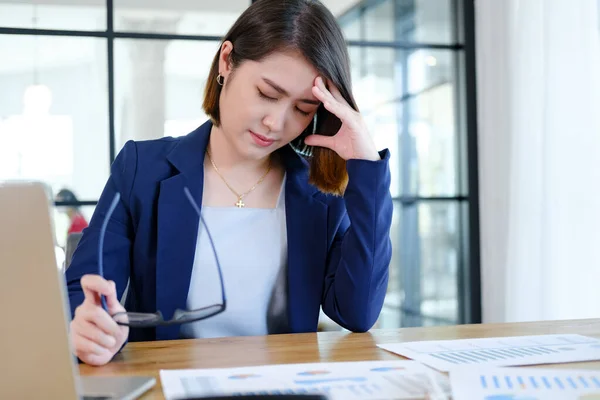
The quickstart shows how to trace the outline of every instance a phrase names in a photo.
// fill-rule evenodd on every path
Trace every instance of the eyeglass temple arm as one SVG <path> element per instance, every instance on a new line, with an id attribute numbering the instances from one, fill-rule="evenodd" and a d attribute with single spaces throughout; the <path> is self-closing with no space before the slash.
<path id="1" fill-rule="evenodd" d="M 117 192 L 114 197 L 107 213 L 105 217 L 101 228 L 99 241 L 98 262 L 98 272 L 100 276 L 104 278 L 103 259 L 103 252 L 105 233 L 110 219 L 120 199 L 120 193 Z M 214 256 L 215 258 L 220 279 L 223 301 L 224 305 L 226 304 L 226 300 L 223 279 L 222 272 L 212 236 L 197 204 L 193 198 L 188 188 L 185 186 L 184 191 L 189 201 L 201 220 L 205 228 L 209 238 Z M 101 294 L 101 302 L 103 307 L 107 312 L 108 308 L 106 302 L 105 296 Z"/>
<path id="2" fill-rule="evenodd" d="M 193 198 L 188 188 L 184 186 L 184 191 L 189 201 L 196 212 L 205 228 L 208 235 L 214 257 L 216 262 L 219 275 L 222 293 L 223 305 L 226 306 L 226 299 L 224 286 L 224 282 L 221 268 L 212 236 L 204 219 L 202 215 L 199 207 Z"/>
<path id="3" fill-rule="evenodd" d="M 104 278 L 103 259 L 103 254 L 104 240 L 107 227 L 109 221 L 120 199 L 120 193 L 117 192 L 114 197 L 107 213 L 105 217 L 101 228 L 99 241 L 98 256 L 98 272 L 101 277 Z M 105 311 L 108 311 L 107 303 L 104 295 L 101 295 L 101 304 Z"/>

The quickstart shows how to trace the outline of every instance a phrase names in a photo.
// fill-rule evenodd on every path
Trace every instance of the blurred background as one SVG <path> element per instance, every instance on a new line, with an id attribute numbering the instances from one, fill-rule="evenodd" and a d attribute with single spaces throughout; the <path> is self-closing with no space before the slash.
<path id="1" fill-rule="evenodd" d="M 77 0 L 14 1 L 0 0 L 0 169 L 0 179 L 37 179 L 49 183 L 57 197 L 55 217 L 57 245 L 64 248 L 67 234 L 84 227 L 94 211 L 95 204 L 108 177 L 110 163 L 128 139 L 140 140 L 188 134 L 207 119 L 200 107 L 207 73 L 222 36 L 249 4 L 250 0 L 199 1 L 195 0 L 112 0 Z M 477 222 L 476 201 L 469 194 L 466 105 L 475 91 L 467 91 L 465 56 L 469 49 L 465 47 L 465 11 L 460 0 L 324 0 L 324 4 L 335 14 L 348 40 L 355 97 L 379 148 L 391 149 L 392 187 L 395 208 L 392 232 L 394 250 L 388 296 L 378 327 L 450 324 L 480 320 L 479 294 L 470 290 L 471 273 L 479 271 L 476 263 L 471 264 L 471 253 L 477 254 L 477 240 L 469 230 L 469 222 Z M 324 329 L 331 327 L 324 317 Z"/>
<path id="2" fill-rule="evenodd" d="M 527 85 L 534 81 L 562 36 L 544 39 L 542 27 L 558 26 L 557 32 L 570 32 L 572 44 L 598 37 L 598 0 L 522 0 L 322 0 L 339 21 L 348 42 L 355 97 L 379 148 L 390 148 L 394 212 L 392 232 L 393 254 L 387 298 L 377 327 L 385 328 L 511 320 L 520 316 L 506 313 L 505 304 L 516 295 L 521 303 L 531 293 L 526 285 L 516 294 L 508 289 L 512 282 L 541 282 L 539 276 L 520 277 L 515 271 L 528 270 L 528 253 L 511 252 L 510 231 L 519 243 L 540 243 L 541 255 L 557 241 L 539 242 L 539 232 L 508 224 L 532 213 L 526 207 L 513 212 L 516 204 L 540 204 L 537 198 L 523 194 L 531 183 L 554 178 L 529 175 L 518 187 L 510 184 L 532 166 L 527 161 L 528 147 L 514 147 L 519 140 L 550 125 L 544 119 L 535 127 L 516 121 L 533 120 L 521 112 L 533 104 L 541 105 L 553 95 L 543 85 L 528 93 Z M 116 154 L 126 141 L 185 135 L 207 120 L 201 107 L 206 76 L 220 39 L 252 0 L 0 0 L 0 180 L 36 179 L 49 183 L 56 197 L 54 214 L 57 246 L 64 249 L 68 232 L 79 232 L 89 221 Z M 588 67 L 585 72 L 594 76 L 594 63 L 558 52 L 555 57 Z M 558 70 L 544 77 L 553 83 L 567 76 Z M 600 269 L 598 259 L 582 258 L 592 270 Z M 590 25 L 597 29 L 574 34 L 573 27 Z M 519 318 L 552 317 L 539 310 Z M 543 273 L 548 256 L 538 258 L 538 273 Z M 589 138 L 600 131 L 600 126 L 587 124 Z M 322 329 L 338 329 L 323 316 Z M 596 151 L 596 140 L 589 139 L 584 147 Z M 561 107 L 540 107 L 541 116 Z M 587 186 L 598 185 L 597 175 L 589 176 Z M 549 209 L 532 224 L 554 215 Z M 550 294 L 533 293 L 542 303 Z M 523 154 L 520 165 L 510 154 Z M 576 104 L 583 97 L 571 96 L 570 104 Z M 570 19 L 561 6 L 574 11 Z M 568 17 L 547 21 L 543 19 L 561 15 Z M 519 75 L 517 66 L 530 66 Z M 600 219 L 587 213 L 590 223 Z M 489 317 L 482 316 L 482 300 Z M 587 77 L 588 88 L 597 81 Z"/>

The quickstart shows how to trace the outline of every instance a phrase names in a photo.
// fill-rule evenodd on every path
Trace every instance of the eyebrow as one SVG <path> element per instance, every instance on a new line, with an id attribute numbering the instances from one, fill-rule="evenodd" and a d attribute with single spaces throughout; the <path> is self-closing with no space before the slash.
<path id="1" fill-rule="evenodd" d="M 290 97 L 289 93 L 284 89 L 283 88 L 272 81 L 266 78 L 263 78 L 263 81 L 268 84 L 274 89 L 281 94 L 285 96 Z M 321 102 L 317 100 L 307 99 L 300 99 L 300 101 L 306 103 L 315 105 L 319 105 L 322 103 Z"/>

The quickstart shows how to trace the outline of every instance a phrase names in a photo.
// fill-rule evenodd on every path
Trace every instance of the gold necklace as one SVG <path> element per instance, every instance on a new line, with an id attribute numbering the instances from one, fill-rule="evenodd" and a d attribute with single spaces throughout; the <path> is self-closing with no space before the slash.
<path id="1" fill-rule="evenodd" d="M 263 182 L 266 177 L 270 171 L 272 166 L 270 160 L 268 167 L 266 171 L 263 175 L 255 184 L 252 188 L 245 192 L 240 195 L 236 190 L 232 188 L 226 180 L 221 174 L 216 165 L 212 159 L 210 153 L 207 148 L 206 153 L 213 167 L 218 175 L 223 181 L 230 191 L 237 196 L 237 201 L 235 204 L 236 207 L 241 208 L 245 207 L 245 203 L 243 202 L 243 198 L 254 190 L 255 190 L 258 185 Z"/>

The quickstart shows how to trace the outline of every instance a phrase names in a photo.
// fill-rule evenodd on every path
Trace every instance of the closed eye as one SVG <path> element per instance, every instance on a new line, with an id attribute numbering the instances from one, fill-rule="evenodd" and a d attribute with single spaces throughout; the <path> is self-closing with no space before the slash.
<path id="1" fill-rule="evenodd" d="M 258 90 L 257 90 L 260 97 L 266 100 L 271 102 L 275 102 L 279 100 L 278 99 L 273 97 L 271 97 L 262 92 L 259 88 Z M 305 111 L 297 107 L 295 107 L 295 110 L 301 115 L 305 117 L 310 115 L 310 112 Z"/>
<path id="2" fill-rule="evenodd" d="M 296 106 L 296 111 L 300 113 L 300 114 L 304 116 L 308 116 L 310 113 L 311 112 L 307 112 L 302 110 L 297 107 Z"/>
<path id="3" fill-rule="evenodd" d="M 277 99 L 272 97 L 268 96 L 262 92 L 263 91 L 258 90 L 258 93 L 260 97 L 268 101 L 277 101 Z"/>

